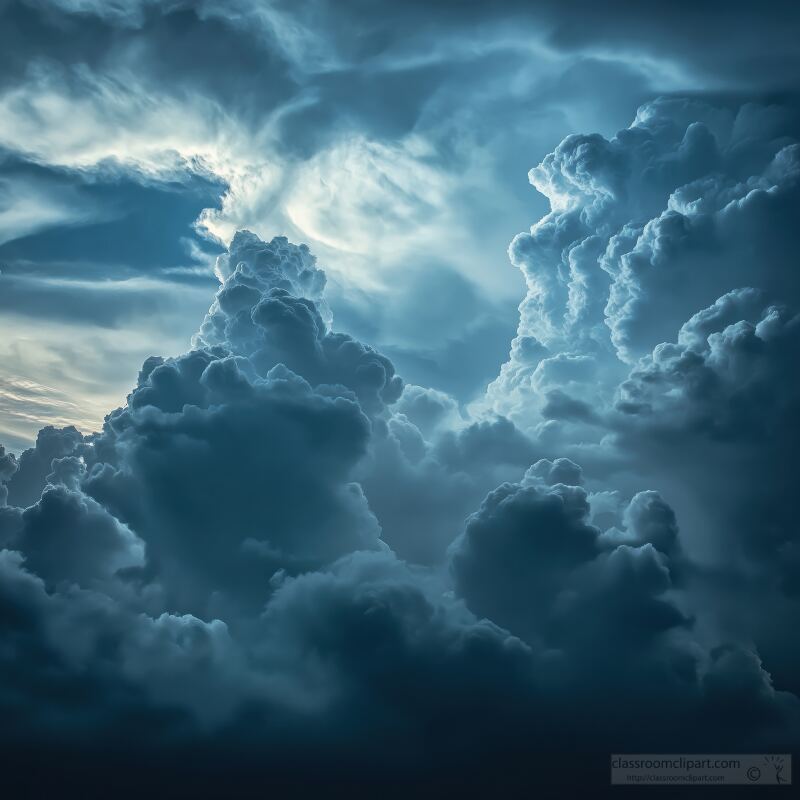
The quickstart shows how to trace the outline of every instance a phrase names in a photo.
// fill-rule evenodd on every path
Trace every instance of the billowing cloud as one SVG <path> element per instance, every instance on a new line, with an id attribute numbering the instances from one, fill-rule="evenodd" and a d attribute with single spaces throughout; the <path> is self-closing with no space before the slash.
<path id="1" fill-rule="evenodd" d="M 39 431 L 34 447 L 24 451 L 17 463 L 17 469 L 8 476 L 6 487 L 9 493 L 9 504 L 21 507 L 29 506 L 36 502 L 45 486 L 47 477 L 51 473 L 53 460 L 70 456 L 75 450 L 82 437 L 78 430 L 72 426 L 59 429 L 48 426 Z"/>
<path id="2" fill-rule="evenodd" d="M 737 111 L 716 108 L 694 101 L 660 99 L 641 108 L 632 126 L 608 140 L 598 135 L 568 137 L 529 174 L 532 184 L 549 198 L 553 209 L 526 234 L 517 235 L 510 248 L 511 258 L 524 274 L 528 288 L 511 356 L 488 395 L 497 394 L 496 410 L 514 415 L 517 399 L 520 417 L 534 423 L 530 411 L 540 404 L 535 397 L 552 385 L 563 393 L 556 398 L 560 413 L 590 421 L 588 413 L 573 401 L 589 400 L 595 409 L 609 399 L 628 365 L 672 337 L 685 320 L 733 288 L 752 286 L 765 292 L 766 299 L 797 303 L 798 285 L 790 265 L 793 231 L 788 221 L 797 207 L 797 144 L 790 138 L 795 129 L 791 113 L 778 108 L 745 106 Z"/>
<path id="3" fill-rule="evenodd" d="M 796 423 L 798 124 L 792 97 L 758 93 L 783 88 L 797 50 L 767 15 L 742 7 L 729 40 L 710 30 L 706 9 L 646 13 L 637 5 L 508 4 L 501 13 L 484 4 L 329 4 L 35 0 L 3 5 L 0 145 L 25 205 L 0 221 L 9 229 L 0 313 L 15 325 L 3 345 L 0 420 L 15 435 L 0 452 L 0 745 L 5 784 L 35 797 L 52 790 L 47 781 L 90 795 L 114 776 L 122 794 L 140 794 L 145 780 L 166 794 L 229 794 L 240 785 L 290 795 L 320 791 L 515 794 L 532 789 L 594 788 L 607 781 L 607 751 L 787 752 L 800 741 L 800 650 L 789 636 L 799 620 L 800 554 L 792 489 L 799 429 Z M 538 214 L 546 213 L 508 249 L 524 287 L 505 280 L 497 244 Z M 525 294 L 505 364 L 493 364 L 514 317 L 505 310 L 518 289 Z M 162 258 L 157 253 L 172 213 L 187 241 Z M 111 375 L 129 387 L 134 357 L 142 367 L 127 397 L 102 395 Z M 528 176 L 539 195 L 507 178 L 539 160 Z M 48 422 L 29 449 L 19 446 L 38 417 Z M 80 333 L 80 320 L 106 332 L 97 341 Z M 773 60 L 754 32 L 775 34 Z M 76 225 L 94 245 L 86 265 Z M 563 755 L 587 753 L 584 773 Z M 209 308 L 205 291 L 214 274 L 220 283 Z M 92 434 L 99 403 L 109 414 Z"/>
<path id="4" fill-rule="evenodd" d="M 510 255 L 526 277 L 528 292 L 520 308 L 520 326 L 508 360 L 486 394 L 489 404 L 528 431 L 545 456 L 567 455 L 585 466 L 588 487 L 606 498 L 609 470 L 632 492 L 642 476 L 675 504 L 685 550 L 708 571 L 706 577 L 725 598 L 715 623 L 740 635 L 746 631 L 773 655 L 773 666 L 786 681 L 798 663 L 793 648 L 778 645 L 778 625 L 764 625 L 764 618 L 796 619 L 796 529 L 790 486 L 798 433 L 790 408 L 797 402 L 791 366 L 796 350 L 798 286 L 792 260 L 798 237 L 790 220 L 798 210 L 796 126 L 791 108 L 776 106 L 719 107 L 693 100 L 662 99 L 641 107 L 632 126 L 610 139 L 598 136 L 570 136 L 529 175 L 533 184 L 550 198 L 552 211 L 511 244 Z M 738 581 L 748 588 L 736 598 L 730 588 Z"/>
<path id="5" fill-rule="evenodd" d="M 342 384 L 355 392 L 364 408 L 372 411 L 396 400 L 402 390 L 402 382 L 389 359 L 345 334 L 332 333 L 328 330 L 324 316 L 330 313 L 313 301 L 320 301 L 325 282 L 324 273 L 317 269 L 307 247 L 289 245 L 285 239 L 274 239 L 267 247 L 252 234 L 241 232 L 235 236 L 228 255 L 221 258 L 218 270 L 224 279 L 223 285 L 196 338 L 197 343 L 209 346 L 221 344 L 237 355 L 246 355 L 260 375 L 279 363 L 317 383 Z"/>
<path id="6" fill-rule="evenodd" d="M 608 483 L 600 490 L 575 461 L 539 458 L 542 444 L 505 418 L 466 419 L 448 394 L 401 383 L 388 358 L 335 330 L 324 297 L 325 277 L 307 248 L 242 232 L 216 266 L 221 285 L 189 353 L 146 360 L 125 405 L 108 415 L 102 432 L 86 437 L 74 429 L 44 429 L 34 449 L 2 460 L 6 505 L 0 508 L 3 620 L 11 661 L 4 661 L 0 705 L 15 712 L 17 746 L 59 741 L 59 730 L 85 730 L 78 758 L 123 745 L 136 759 L 147 758 L 147 745 L 132 745 L 126 732 L 174 753 L 206 747 L 251 778 L 267 768 L 286 781 L 285 765 L 302 756 L 344 775 L 365 755 L 413 780 L 475 760 L 453 780 L 478 785 L 491 777 L 481 766 L 503 758 L 516 770 L 530 761 L 530 747 L 548 753 L 570 739 L 591 752 L 608 741 L 664 747 L 726 742 L 730 747 L 774 746 L 797 734 L 799 700 L 775 688 L 745 632 L 724 628 L 703 606 L 703 569 L 688 554 L 680 521 L 666 499 L 652 488 L 632 493 Z M 686 375 L 670 365 L 690 353 L 723 370 L 760 355 L 747 336 L 780 341 L 786 322 L 770 308 L 752 328 L 713 332 L 758 302 L 756 290 L 742 290 L 688 321 L 671 351 L 666 344 L 620 387 L 619 407 L 603 419 L 639 418 L 642 433 L 647 407 L 678 402 L 663 385 Z M 556 359 L 537 379 L 551 388 L 587 377 L 584 365 Z M 56 672 L 61 694 L 45 708 L 40 688 Z M 477 759 L 476 719 L 494 744 Z M 354 783 L 375 786 L 382 772 L 371 766 Z M 253 741 L 260 741 L 272 755 L 251 759 Z M 184 781 L 182 768 L 173 768 L 165 779 Z M 664 379 L 643 378 L 659 368 Z M 642 734 L 655 715 L 660 725 Z M 656 417 L 671 418 L 668 405 Z"/>

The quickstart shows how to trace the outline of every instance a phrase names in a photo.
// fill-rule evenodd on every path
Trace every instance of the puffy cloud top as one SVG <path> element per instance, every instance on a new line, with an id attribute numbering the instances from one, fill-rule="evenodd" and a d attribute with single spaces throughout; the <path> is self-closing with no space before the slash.
<path id="1" fill-rule="evenodd" d="M 497 410 L 531 421 L 531 409 L 542 406 L 527 386 L 541 383 L 539 363 L 553 357 L 602 362 L 605 393 L 596 384 L 581 391 L 593 394 L 593 406 L 614 391 L 621 364 L 631 364 L 673 335 L 688 317 L 734 288 L 747 285 L 763 291 L 767 302 L 798 303 L 800 292 L 793 261 L 797 238 L 791 221 L 800 203 L 800 146 L 792 138 L 795 129 L 791 113 L 777 108 L 748 105 L 734 112 L 687 100 L 661 99 L 641 107 L 632 125 L 609 140 L 597 135 L 570 135 L 529 174 L 532 184 L 549 199 L 552 211 L 512 243 L 509 255 L 525 276 L 528 292 L 522 304 L 518 337 L 490 396 Z M 588 417 L 587 411 L 558 396 L 551 414 Z"/>
<path id="2" fill-rule="evenodd" d="M 245 356 L 261 376 L 280 362 L 315 385 L 322 383 L 341 384 L 354 391 L 367 411 L 376 412 L 397 400 L 402 390 L 402 380 L 397 376 L 390 360 L 347 335 L 329 330 L 330 314 L 322 298 L 325 282 L 325 274 L 315 266 L 315 259 L 305 245 L 294 246 L 281 236 L 266 244 L 247 231 L 236 233 L 228 253 L 218 258 L 216 270 L 222 284 L 195 340 L 197 346 L 222 346 L 234 354 Z"/>

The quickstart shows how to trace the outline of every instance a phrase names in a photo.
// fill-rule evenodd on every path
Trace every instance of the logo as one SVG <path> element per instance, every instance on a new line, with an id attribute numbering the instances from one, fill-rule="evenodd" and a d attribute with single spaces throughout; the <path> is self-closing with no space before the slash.
<path id="1" fill-rule="evenodd" d="M 786 781 L 782 774 L 785 766 L 784 760 L 782 756 L 774 755 L 767 755 L 764 760 L 766 765 L 770 766 L 774 769 L 775 781 L 778 784 L 785 783 Z"/>

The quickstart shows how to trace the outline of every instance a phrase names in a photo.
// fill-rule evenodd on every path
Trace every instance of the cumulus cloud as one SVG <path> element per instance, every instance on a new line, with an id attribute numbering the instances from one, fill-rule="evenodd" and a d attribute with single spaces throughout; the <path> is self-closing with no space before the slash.
<path id="1" fill-rule="evenodd" d="M 140 400 L 134 391 L 129 408 L 114 416 L 95 445 L 99 451 L 112 450 L 114 463 L 93 465 L 86 482 L 91 493 L 118 511 L 154 548 L 154 557 L 187 599 L 176 597 L 178 606 L 201 607 L 216 593 L 261 597 L 270 575 L 280 566 L 295 572 L 325 562 L 348 550 L 376 546 L 379 529 L 358 485 L 346 480 L 366 446 L 370 425 L 350 395 L 327 389 L 317 393 L 302 379 L 280 366 L 251 382 L 233 359 L 195 356 L 201 364 L 166 364 L 153 370 L 154 383 L 170 381 L 163 372 L 183 368 L 186 384 L 179 389 L 200 394 L 193 399 L 175 394 L 158 399 L 145 390 Z"/>
<path id="2" fill-rule="evenodd" d="M 796 517 L 791 499 L 793 467 L 798 445 L 798 430 L 793 414 L 797 401 L 797 386 L 792 367 L 797 353 L 798 316 L 784 307 L 763 305 L 763 295 L 752 289 L 732 290 L 682 325 L 675 343 L 658 344 L 652 354 L 642 359 L 620 386 L 615 406 L 621 414 L 615 423 L 619 442 L 661 485 L 682 492 L 685 518 L 694 520 L 693 550 L 700 558 L 752 584 L 747 593 L 748 615 L 796 619 L 798 575 Z M 773 658 L 774 667 L 790 673 L 795 669 L 797 654 L 780 645 Z M 755 638 L 772 639 L 776 634 L 765 627 Z"/>
<path id="3" fill-rule="evenodd" d="M 30 569 L 52 586 L 66 580 L 87 587 L 112 576 L 121 569 L 143 566 L 144 560 L 144 549 L 140 540 L 95 502 L 80 493 L 65 486 L 48 486 L 37 503 L 24 511 L 21 516 L 22 527 L 7 544 L 10 548 L 23 554 Z"/>
<path id="4" fill-rule="evenodd" d="M 59 429 L 49 426 L 39 430 L 34 448 L 24 450 L 17 463 L 17 469 L 10 474 L 6 484 L 10 504 L 21 507 L 30 506 L 38 500 L 46 484 L 47 477 L 52 470 L 53 459 L 60 459 L 71 455 L 83 438 L 78 430 L 72 426 Z"/>
<path id="5" fill-rule="evenodd" d="M 384 768 L 400 769 L 408 781 L 458 770 L 454 785 L 481 785 L 494 772 L 480 764 L 509 763 L 509 787 L 530 753 L 562 750 L 568 740 L 592 752 L 609 741 L 675 748 L 690 724 L 692 745 L 766 746 L 796 735 L 800 703 L 775 687 L 747 635 L 718 625 L 700 602 L 701 567 L 688 554 L 678 516 L 660 492 L 602 484 L 569 458 L 541 458 L 543 443 L 504 417 L 465 418 L 452 396 L 401 381 L 388 358 L 334 329 L 322 273 L 307 247 L 241 232 L 216 267 L 221 286 L 189 352 L 173 358 L 147 358 L 125 405 L 109 414 L 101 432 L 86 437 L 73 428 L 47 428 L 21 457 L 0 456 L 6 504 L 0 507 L 0 602 L 9 659 L 2 658 L 2 708 L 13 712 L 16 747 L 61 740 L 59 731 L 80 728 L 79 758 L 122 746 L 141 759 L 149 756 L 137 736 L 175 753 L 206 748 L 251 777 L 266 769 L 287 781 L 286 764 L 303 757 L 345 776 L 365 755 L 377 765 L 359 773 L 355 786 L 376 785 Z M 603 421 L 622 442 L 625 418 L 642 433 L 651 406 L 661 422 L 685 407 L 671 387 L 689 373 L 672 365 L 682 357 L 757 383 L 758 342 L 780 343 L 795 324 L 770 307 L 748 329 L 734 319 L 757 308 L 759 293 L 743 289 L 691 318 L 673 345 L 663 345 L 621 384 L 617 408 L 604 412 Z M 596 374 L 579 357 L 553 358 L 535 379 L 552 393 Z M 59 674 L 60 694 L 45 707 L 42 693 L 48 675 Z M 253 741 L 260 741 L 271 755 L 251 759 Z M 184 770 L 171 767 L 167 780 L 183 780 Z M 743 710 L 731 721 L 730 703 Z"/>
<path id="6" fill-rule="evenodd" d="M 221 268 L 224 282 L 195 342 L 209 346 L 222 343 L 235 354 L 245 355 L 261 374 L 280 362 L 315 383 L 342 384 L 354 391 L 366 410 L 373 411 L 396 400 L 402 390 L 402 382 L 389 359 L 345 334 L 330 332 L 315 300 L 319 300 L 324 286 L 324 274 L 315 268 L 313 259 L 306 246 L 296 247 L 279 238 L 265 246 L 251 233 L 236 234 Z"/>
<path id="7" fill-rule="evenodd" d="M 632 494 L 642 476 L 673 502 L 683 532 L 681 548 L 701 564 L 716 593 L 725 597 L 715 623 L 738 636 L 745 631 L 773 656 L 772 664 L 786 683 L 798 654 L 777 644 L 777 629 L 755 621 L 777 614 L 782 620 L 796 619 L 796 536 L 790 484 L 798 433 L 790 409 L 797 401 L 791 364 L 796 350 L 798 287 L 792 261 L 798 240 L 790 219 L 797 211 L 796 128 L 792 108 L 776 106 L 717 107 L 697 100 L 661 99 L 641 107 L 632 125 L 609 139 L 596 135 L 568 137 L 530 173 L 531 183 L 551 200 L 551 212 L 513 242 L 509 254 L 525 275 L 528 291 L 520 309 L 520 326 L 508 359 L 487 392 L 487 404 L 527 431 L 543 456 L 567 455 L 581 464 L 601 518 L 612 523 L 603 540 L 637 545 L 641 530 L 658 531 L 662 549 L 675 538 L 674 520 L 644 493 L 637 502 L 654 521 L 645 523 L 632 508 L 622 514 L 606 483 L 610 470 Z M 738 581 L 748 588 L 736 599 L 726 586 Z M 737 622 L 735 610 L 747 605 L 747 623 Z"/>
<path id="8" fill-rule="evenodd" d="M 433 34 L 484 19 L 479 5 L 440 10 L 430 31 L 415 30 L 414 3 L 391 9 L 380 21 L 359 5 L 292 10 L 283 5 L 60 1 L 30 4 L 36 24 L 87 25 L 102 43 L 80 60 L 6 57 L 20 79 L 0 85 L 0 143 L 30 160 L 112 181 L 121 175 L 159 186 L 194 173 L 213 174 L 227 186 L 218 208 L 203 212 L 198 225 L 228 244 L 215 269 L 220 286 L 186 353 L 149 356 L 127 398 L 93 435 L 70 426 L 47 427 L 19 458 L 0 449 L 0 700 L 2 755 L 22 774 L 26 753 L 52 754 L 53 771 L 109 763 L 128 775 L 160 760 L 164 784 L 208 793 L 219 774 L 300 790 L 328 786 L 385 789 L 388 774 L 406 792 L 423 784 L 439 791 L 529 787 L 532 755 L 599 751 L 606 781 L 607 750 L 789 750 L 800 738 L 799 650 L 786 638 L 798 619 L 798 550 L 791 478 L 797 443 L 795 225 L 798 179 L 797 125 L 790 107 L 665 98 L 642 105 L 631 126 L 614 135 L 570 134 L 528 176 L 551 210 L 509 248 L 527 290 L 508 360 L 479 402 L 400 378 L 393 353 L 417 347 L 416 357 L 477 356 L 486 329 L 474 323 L 494 301 L 479 296 L 501 282 L 475 266 L 524 204 L 513 191 L 490 191 L 538 119 L 550 135 L 572 119 L 553 96 L 552 70 L 591 48 L 548 4 L 511 18 L 546 22 L 533 45 L 508 26 L 488 45 Z M 400 300 L 394 352 L 370 346 L 337 327 L 348 270 L 360 271 L 367 321 L 383 332 L 369 302 L 415 280 Z M 627 77 L 626 92 L 639 93 L 674 66 L 664 52 L 679 26 L 625 47 L 621 63 L 597 52 L 575 70 Z M 167 51 L 144 41 L 173 41 L 175 21 L 206 57 L 201 68 L 187 48 L 176 48 L 171 81 L 161 80 Z M 338 270 L 327 277 L 307 246 L 236 229 L 253 219 L 257 232 L 301 234 Z M 410 34 L 403 44 L 381 41 L 389 21 Z M 724 61 L 716 73 L 726 86 L 741 79 L 735 65 Z M 541 116 L 515 116 L 508 108 L 542 101 Z M 214 77 L 227 58 L 242 86 Z M 342 30 L 370 27 L 357 48 Z M 411 101 L 386 86 L 408 87 L 411 74 L 417 87 Z M 425 337 L 464 345 L 420 348 Z M 113 57 L 102 49 L 110 30 L 119 46 Z M 334 120 L 330 108 L 357 95 Z M 478 100 L 462 110 L 465 85 Z M 436 320 L 450 303 L 456 322 Z M 443 78 L 442 63 L 465 67 Z M 622 28 L 639 31 L 639 11 Z M 699 55 L 687 68 L 711 69 Z"/>
<path id="9" fill-rule="evenodd" d="M 794 232 L 789 220 L 797 207 L 796 147 L 792 112 L 775 107 L 744 106 L 737 110 L 713 107 L 697 101 L 661 99 L 641 107 L 633 124 L 609 140 L 597 135 L 568 137 L 529 174 L 532 184 L 549 198 L 552 210 L 526 233 L 516 237 L 510 248 L 511 259 L 524 273 L 528 290 L 520 309 L 520 325 L 508 360 L 486 395 L 495 410 L 551 437 L 555 431 L 579 431 L 589 441 L 603 438 L 604 415 L 631 366 L 681 329 L 683 339 L 693 334 L 681 325 L 701 309 L 716 303 L 733 308 L 729 291 L 745 285 L 761 292 L 765 302 L 797 303 L 798 286 L 790 263 Z"/>

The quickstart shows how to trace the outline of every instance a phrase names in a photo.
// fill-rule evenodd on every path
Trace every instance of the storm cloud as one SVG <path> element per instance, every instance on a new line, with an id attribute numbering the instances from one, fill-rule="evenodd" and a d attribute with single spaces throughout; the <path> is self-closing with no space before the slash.
<path id="1" fill-rule="evenodd" d="M 489 758 L 508 760 L 514 776 L 530 756 L 519 750 L 520 737 L 543 753 L 571 739 L 590 752 L 610 737 L 621 745 L 642 741 L 645 719 L 659 717 L 646 741 L 669 747 L 691 719 L 692 741 L 766 746 L 796 735 L 800 700 L 776 689 L 748 640 L 711 625 L 694 589 L 703 571 L 686 555 L 680 523 L 669 503 L 649 487 L 624 499 L 625 488 L 603 485 L 616 506 L 588 488 L 578 463 L 538 458 L 536 441 L 503 417 L 466 421 L 446 394 L 400 384 L 388 358 L 330 328 L 323 274 L 306 248 L 241 232 L 217 265 L 221 286 L 190 352 L 174 358 L 148 358 L 125 406 L 111 413 L 97 435 L 48 428 L 18 460 L 4 456 L 7 502 L 3 510 L 3 616 L 10 658 L 4 669 L 3 705 L 18 720 L 16 744 L 56 741 L 64 723 L 85 731 L 80 757 L 131 747 L 130 735 L 158 742 L 164 753 L 249 742 L 242 758 L 248 775 L 273 773 L 283 782 L 287 764 L 304 753 L 347 773 L 366 752 L 389 770 L 405 763 L 407 781 L 432 772 L 453 783 L 491 780 L 488 767 L 445 778 L 479 743 L 475 721 L 494 733 Z M 759 325 L 715 338 L 711 332 L 757 299 L 755 291 L 735 293 L 685 323 L 673 354 L 642 363 L 620 387 L 621 399 L 685 376 L 675 365 L 687 353 L 730 369 L 738 357 L 760 357 L 746 337 L 780 340 L 784 333 L 777 312 L 767 310 Z M 44 708 L 39 688 L 55 670 L 63 688 Z M 647 401 L 618 400 L 626 417 L 642 416 Z M 258 740 L 274 755 L 251 763 L 245 753 Z M 382 780 L 374 766 L 361 776 L 364 788 Z M 733 702 L 743 711 L 733 726 L 728 717 Z"/>
<path id="2" fill-rule="evenodd" d="M 307 795 L 333 791 L 372 796 L 587 793 L 604 796 L 610 752 L 790 752 L 800 741 L 800 648 L 790 635 L 800 620 L 800 549 L 794 488 L 798 447 L 800 118 L 794 90 L 796 12 L 785 3 L 767 10 L 717 3 L 644 9 L 641 4 L 411 3 L 112 2 L 34 0 L 0 4 L 2 20 L 0 241 L 4 368 L 0 390 L 0 643 L 0 763 L 6 785 L 19 792 L 134 796 Z M 80 396 L 106 403 L 102 423 Z"/>

